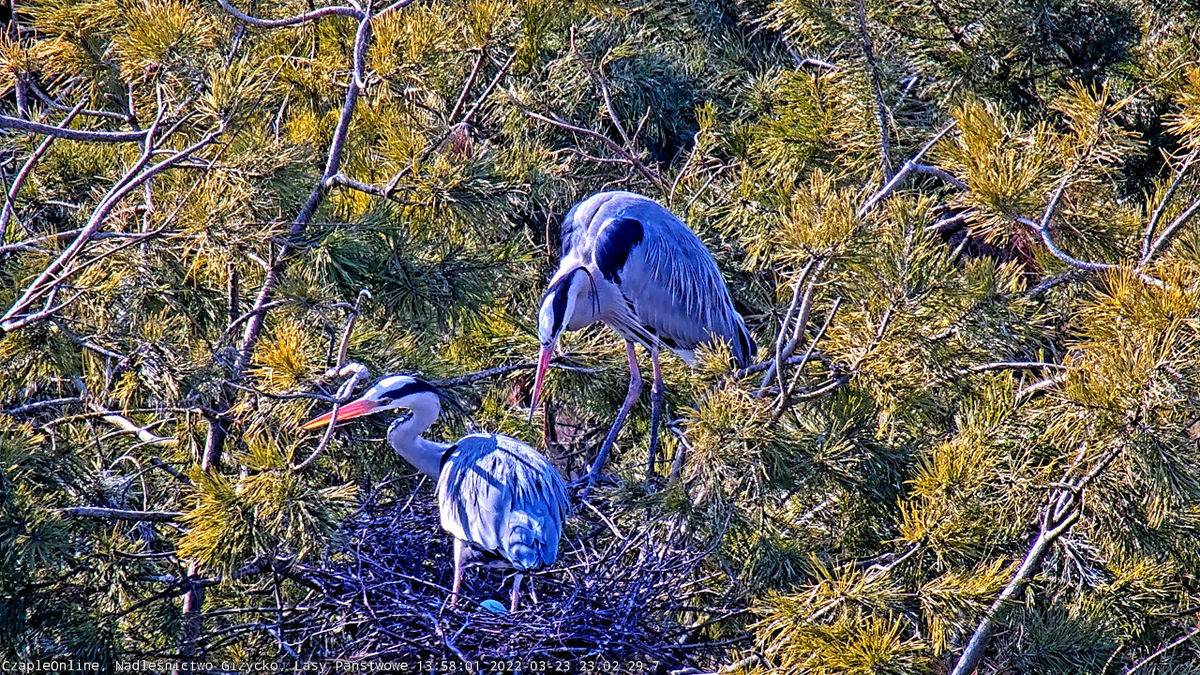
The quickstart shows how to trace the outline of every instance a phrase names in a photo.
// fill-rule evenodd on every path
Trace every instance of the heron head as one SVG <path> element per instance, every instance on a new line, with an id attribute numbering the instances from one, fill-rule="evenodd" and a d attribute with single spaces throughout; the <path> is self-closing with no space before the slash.
<path id="1" fill-rule="evenodd" d="M 408 375 L 390 375 L 381 379 L 373 385 L 359 398 L 337 409 L 336 421 L 340 422 L 359 417 L 376 413 L 399 409 L 412 409 L 416 397 L 424 397 L 429 394 L 439 395 L 438 389 L 425 380 Z M 328 424 L 333 414 L 332 410 L 303 424 L 301 428 L 307 430 L 319 428 Z"/>
<path id="2" fill-rule="evenodd" d="M 577 322 L 572 321 L 577 311 L 586 307 L 587 303 L 580 303 L 580 299 L 584 291 L 589 287 L 591 278 L 586 269 L 582 267 L 577 267 L 566 273 L 558 275 L 552 280 L 545 293 L 540 304 L 538 316 L 538 336 L 541 348 L 535 379 L 533 399 L 530 410 L 530 421 L 537 405 L 551 358 L 557 341 L 567 327 Z"/>

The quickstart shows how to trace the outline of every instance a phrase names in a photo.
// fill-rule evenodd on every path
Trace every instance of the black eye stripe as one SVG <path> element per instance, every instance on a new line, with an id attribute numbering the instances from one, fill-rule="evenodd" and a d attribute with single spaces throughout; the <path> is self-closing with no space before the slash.
<path id="1" fill-rule="evenodd" d="M 548 296 L 553 295 L 551 307 L 553 320 L 551 330 L 552 335 L 559 333 L 565 320 L 565 314 L 571 281 L 575 275 L 575 271 L 562 277 L 548 288 L 543 299 Z"/>
<path id="2" fill-rule="evenodd" d="M 552 304 L 553 320 L 552 334 L 558 334 L 565 319 L 565 315 L 568 293 L 568 289 L 565 285 L 556 294 Z"/>

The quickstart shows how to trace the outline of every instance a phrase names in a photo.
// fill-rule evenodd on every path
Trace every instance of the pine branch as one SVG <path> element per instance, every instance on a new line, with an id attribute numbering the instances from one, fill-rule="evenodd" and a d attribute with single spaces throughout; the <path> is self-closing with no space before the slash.
<path id="1" fill-rule="evenodd" d="M 864 0 L 856 0 L 856 7 L 860 44 L 866 63 L 874 95 L 875 110 L 880 132 L 880 147 L 882 172 L 885 182 L 893 177 L 893 164 L 889 134 L 889 122 L 890 112 L 885 103 L 880 73 L 875 58 L 873 46 L 868 28 Z"/>
<path id="2" fill-rule="evenodd" d="M 328 6 L 312 10 L 303 14 L 279 19 L 263 19 L 249 15 L 236 8 L 227 0 L 217 0 L 224 9 L 238 19 L 250 25 L 267 28 L 273 28 L 289 26 L 311 22 L 326 16 L 337 15 L 363 20 L 363 11 L 349 6 Z"/>
<path id="3" fill-rule="evenodd" d="M 184 512 L 160 511 L 143 511 L 96 507 L 84 507 L 70 507 L 59 509 L 58 513 L 67 516 L 109 520 L 155 522 L 173 522 L 183 517 Z"/>
<path id="4" fill-rule="evenodd" d="M 951 122 L 924 144 L 913 157 L 906 161 L 899 171 L 887 181 L 881 189 L 865 201 L 856 212 L 857 218 L 862 219 L 884 200 L 912 173 L 928 173 L 935 175 L 961 190 L 967 190 L 967 185 L 943 170 L 920 163 L 920 159 L 939 141 L 954 128 L 956 122 Z"/>
<path id="5" fill-rule="evenodd" d="M 553 116 L 545 116 L 526 109 L 521 110 L 528 117 L 565 130 L 592 138 L 599 141 L 618 155 L 655 184 L 662 186 L 666 185 L 665 181 L 657 171 L 648 167 L 635 155 L 628 151 L 621 145 L 602 133 L 568 123 Z"/>
<path id="6" fill-rule="evenodd" d="M 996 624 L 1002 620 L 1010 607 L 1037 571 L 1054 543 L 1071 528 L 1081 515 L 1082 503 L 1082 491 L 1120 454 L 1115 450 L 1106 455 L 1085 475 L 1077 479 L 1060 481 L 1063 486 L 1053 492 L 1041 516 L 1039 534 L 1031 545 L 1018 570 L 989 609 L 973 634 L 950 675 L 971 675 L 979 664 L 989 643 Z"/>
<path id="7" fill-rule="evenodd" d="M 119 132 L 78 130 L 43 124 L 5 115 L 0 115 L 0 129 L 8 129 L 76 141 L 105 143 L 144 142 L 148 136 L 149 131 L 125 131 Z"/>
<path id="8" fill-rule="evenodd" d="M 5 239 L 9 222 L 14 213 L 16 199 L 26 179 L 36 163 L 48 150 L 53 142 L 59 136 L 48 135 L 31 154 L 18 172 L 5 196 L 5 201 L 2 212 L 0 212 L 0 245 Z M 56 128 L 63 129 L 82 111 L 84 103 L 80 102 L 69 112 Z"/>
<path id="9" fill-rule="evenodd" d="M 1145 266 L 1146 262 L 1152 257 L 1154 236 L 1158 223 L 1182 181 L 1200 154 L 1200 149 L 1194 149 L 1185 159 L 1183 163 L 1177 171 L 1159 203 L 1155 207 L 1147 224 L 1146 231 L 1143 239 L 1141 265 Z"/>

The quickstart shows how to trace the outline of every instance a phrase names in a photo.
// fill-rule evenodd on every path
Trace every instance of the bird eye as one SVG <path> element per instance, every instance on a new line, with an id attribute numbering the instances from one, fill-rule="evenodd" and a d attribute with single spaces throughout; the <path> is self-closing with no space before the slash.
<path id="1" fill-rule="evenodd" d="M 380 404 L 383 405 L 389 405 L 392 401 L 393 399 L 389 397 L 384 397 L 380 399 Z"/>

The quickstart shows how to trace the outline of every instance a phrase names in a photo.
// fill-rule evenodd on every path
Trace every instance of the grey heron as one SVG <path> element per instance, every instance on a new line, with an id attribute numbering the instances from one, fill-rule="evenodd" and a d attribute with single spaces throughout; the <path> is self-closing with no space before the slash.
<path id="1" fill-rule="evenodd" d="M 757 347 L 736 308 L 713 257 L 698 237 L 670 211 L 648 197 L 625 191 L 600 192 L 576 204 L 562 220 L 562 257 L 539 306 L 538 335 L 541 346 L 530 413 L 532 419 L 558 338 L 566 330 L 578 330 L 601 321 L 624 338 L 630 371 L 628 392 L 586 478 L 589 486 L 598 478 L 619 432 L 643 387 L 635 353 L 635 342 L 649 350 L 653 372 L 650 439 L 646 475 L 654 476 L 658 435 L 664 392 L 658 354 L 664 346 L 692 365 L 696 346 L 718 339 L 727 341 L 740 367 L 750 365 Z"/>
<path id="2" fill-rule="evenodd" d="M 525 573 L 555 563 L 563 524 L 570 510 L 566 487 L 560 475 L 543 455 L 519 440 L 504 435 L 484 433 L 470 434 L 451 444 L 427 440 L 421 436 L 441 415 L 440 392 L 434 385 L 422 379 L 405 375 L 390 375 L 379 380 L 359 398 L 337 409 L 336 422 L 390 410 L 407 409 L 410 413 L 396 418 L 388 427 L 387 438 L 392 447 L 417 469 L 436 480 L 441 527 L 454 536 L 454 577 L 450 604 L 454 603 L 460 591 L 464 562 L 473 551 L 516 570 L 511 597 L 511 611 L 517 611 L 521 583 Z M 308 431 L 331 423 L 332 410 L 302 425 Z"/>

